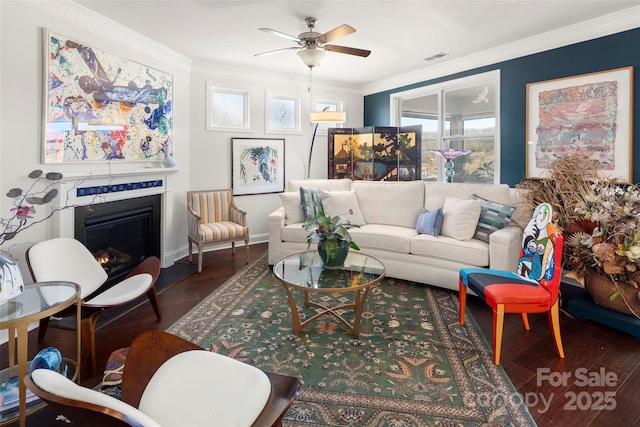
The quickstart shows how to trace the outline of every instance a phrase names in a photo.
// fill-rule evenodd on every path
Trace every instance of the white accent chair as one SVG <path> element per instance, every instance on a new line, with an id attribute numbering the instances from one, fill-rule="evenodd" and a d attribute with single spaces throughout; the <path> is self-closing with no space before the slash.
<path id="1" fill-rule="evenodd" d="M 193 191 L 187 192 L 188 228 L 189 263 L 192 261 L 192 245 L 196 245 L 198 252 L 198 273 L 202 273 L 202 263 L 204 245 L 231 242 L 232 251 L 235 255 L 235 242 L 244 240 L 247 263 L 249 256 L 249 229 L 246 222 L 246 212 L 242 211 L 234 203 L 231 189 L 217 190 Z"/>
<path id="2" fill-rule="evenodd" d="M 77 385 L 70 380 L 54 371 L 37 369 L 23 379 L 29 389 L 76 425 L 90 425 L 94 427 L 106 425 L 115 426 L 175 427 L 182 426 L 280 426 L 283 418 L 299 391 L 300 381 L 294 377 L 264 372 L 257 368 L 222 355 L 207 351 L 196 345 L 171 334 L 159 331 L 148 331 L 137 337 L 132 344 L 126 358 L 122 382 L 122 401 L 105 395 L 97 391 Z"/>
<path id="3" fill-rule="evenodd" d="M 156 257 L 149 257 L 144 260 L 121 281 L 103 292 L 93 295 L 106 281 L 108 276 L 100 264 L 86 247 L 80 241 L 70 238 L 56 238 L 34 244 L 27 251 L 26 256 L 31 275 L 35 282 L 56 281 L 66 281 L 78 284 L 81 289 L 80 301 L 82 312 L 81 330 L 83 354 L 89 353 L 91 373 L 96 373 L 95 326 L 98 318 L 105 309 L 130 303 L 146 294 L 159 321 L 162 316 L 154 285 L 160 273 L 160 260 Z M 43 342 L 50 318 L 39 320 L 38 341 Z M 77 312 L 75 306 L 62 312 L 56 316 L 74 316 Z M 88 366 L 83 361 L 80 366 Z"/>

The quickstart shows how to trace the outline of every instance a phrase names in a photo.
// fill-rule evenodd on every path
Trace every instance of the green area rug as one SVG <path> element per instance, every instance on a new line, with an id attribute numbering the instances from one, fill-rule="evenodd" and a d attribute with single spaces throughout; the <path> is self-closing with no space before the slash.
<path id="1" fill-rule="evenodd" d="M 467 426 L 536 425 L 503 370 L 493 364 L 491 351 L 469 312 L 465 326 L 459 326 L 457 293 L 387 277 L 370 294 L 363 314 L 360 339 L 356 339 L 329 316 L 322 317 L 298 335 L 292 333 L 290 308 L 282 286 L 272 277 L 265 253 L 245 267 L 167 330 L 172 333 L 217 352 L 269 371 L 298 377 L 303 383 L 301 392 L 284 419 L 284 426 Z M 320 294 L 324 297 L 345 298 L 340 294 Z"/>

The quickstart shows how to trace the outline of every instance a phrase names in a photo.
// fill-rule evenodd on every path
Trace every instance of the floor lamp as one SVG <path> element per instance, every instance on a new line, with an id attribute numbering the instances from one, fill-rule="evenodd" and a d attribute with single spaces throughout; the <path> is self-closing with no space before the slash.
<path id="1" fill-rule="evenodd" d="M 322 111 L 318 112 L 311 112 L 310 119 L 311 117 L 311 123 L 315 124 L 311 142 L 307 168 L 307 179 L 310 178 L 310 172 L 313 149 L 316 134 L 319 124 L 322 123 L 328 124 L 329 123 L 342 123 L 346 122 L 346 113 L 337 111 L 327 111 L 331 107 L 327 106 Z"/>

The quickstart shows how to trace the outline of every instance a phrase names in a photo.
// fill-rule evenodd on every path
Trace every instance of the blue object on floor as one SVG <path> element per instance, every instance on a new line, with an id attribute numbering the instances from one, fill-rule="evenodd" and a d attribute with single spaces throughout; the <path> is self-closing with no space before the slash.
<path id="1" fill-rule="evenodd" d="M 577 318 L 583 320 L 591 320 L 632 335 L 636 340 L 640 340 L 640 319 L 633 316 L 617 312 L 601 306 L 595 303 L 589 294 L 583 292 L 583 294 L 568 301 L 568 312 Z"/>

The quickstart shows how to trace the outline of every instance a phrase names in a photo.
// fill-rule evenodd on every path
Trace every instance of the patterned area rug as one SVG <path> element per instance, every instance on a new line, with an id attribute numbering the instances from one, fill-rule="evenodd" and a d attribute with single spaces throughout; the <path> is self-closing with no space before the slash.
<path id="1" fill-rule="evenodd" d="M 504 371 L 493 364 L 491 351 L 469 312 L 465 326 L 459 326 L 457 293 L 387 277 L 369 296 L 362 319 L 360 339 L 356 339 L 330 317 L 322 317 L 298 335 L 292 333 L 290 308 L 282 286 L 272 277 L 265 253 L 244 268 L 167 330 L 172 333 L 212 350 L 269 371 L 298 377 L 304 383 L 301 392 L 284 419 L 284 426 L 453 426 L 502 425 L 527 426 L 536 425 Z M 300 294 L 300 307 L 304 303 Z"/>

